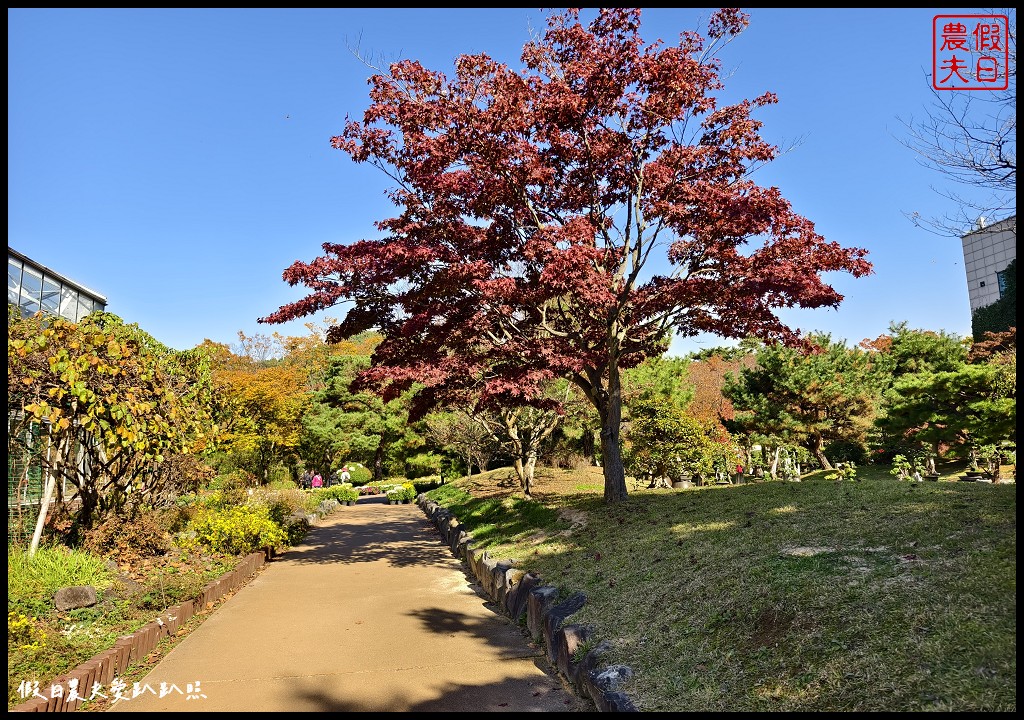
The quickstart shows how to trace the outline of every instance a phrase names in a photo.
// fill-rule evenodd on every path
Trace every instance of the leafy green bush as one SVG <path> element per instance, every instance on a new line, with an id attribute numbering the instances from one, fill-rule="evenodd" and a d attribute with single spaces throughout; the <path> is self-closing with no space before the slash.
<path id="1" fill-rule="evenodd" d="M 405 477 L 411 480 L 426 476 L 438 474 L 443 459 L 441 455 L 427 452 L 418 454 L 410 457 L 406 460 L 405 471 Z"/>
<path id="2" fill-rule="evenodd" d="M 858 463 L 864 463 L 868 458 L 868 450 L 864 443 L 854 440 L 841 440 L 828 443 L 824 449 L 824 453 L 830 460 L 839 462 L 852 461 Z M 801 465 L 808 466 L 807 462 L 801 461 Z"/>
<path id="3" fill-rule="evenodd" d="M 454 480 L 466 475 L 464 462 L 461 458 L 446 454 L 442 457 L 439 468 L 440 477 L 444 481 L 449 481 Z"/>
<path id="4" fill-rule="evenodd" d="M 272 519 L 269 508 L 263 505 L 253 506 L 236 506 L 217 510 L 205 509 L 198 513 L 183 534 L 179 536 L 179 544 L 186 549 L 198 546 L 215 551 L 238 555 L 244 555 L 266 547 L 278 547 L 287 543 L 287 536 L 283 528 Z"/>
<path id="5" fill-rule="evenodd" d="M 413 484 L 417 494 L 430 491 L 444 484 L 444 480 L 438 475 L 417 479 Z"/>
<path id="6" fill-rule="evenodd" d="M 350 476 L 350 482 L 355 486 L 365 485 L 371 481 L 373 477 L 371 470 L 361 465 L 353 464 L 348 465 Z"/>
<path id="7" fill-rule="evenodd" d="M 844 480 L 853 481 L 857 479 L 857 471 L 855 463 L 850 462 L 844 463 L 837 463 L 835 467 L 835 471 L 824 476 L 825 480 L 835 480 L 840 481 Z"/>
<path id="8" fill-rule="evenodd" d="M 311 498 L 307 507 L 315 507 L 325 500 L 335 500 L 339 502 L 354 501 L 358 499 L 359 493 L 351 483 L 344 483 L 328 488 L 324 488 L 314 489 L 307 497 Z"/>
<path id="9" fill-rule="evenodd" d="M 335 491 L 335 498 L 340 502 L 355 502 L 359 497 L 359 492 L 351 483 L 345 483 L 341 485 L 330 488 Z"/>
<path id="10" fill-rule="evenodd" d="M 686 415 L 682 409 L 673 405 L 650 402 L 640 402 L 633 410 L 633 421 L 626 438 L 623 456 L 627 471 L 633 477 L 667 477 L 673 481 L 682 479 L 687 474 L 707 479 L 714 473 L 716 459 L 730 456 L 730 448 L 715 440 L 713 427 L 708 423 Z"/>

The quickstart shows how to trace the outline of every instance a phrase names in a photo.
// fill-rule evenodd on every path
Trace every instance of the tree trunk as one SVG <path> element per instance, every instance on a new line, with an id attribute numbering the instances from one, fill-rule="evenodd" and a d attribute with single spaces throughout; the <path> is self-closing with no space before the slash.
<path id="1" fill-rule="evenodd" d="M 628 497 L 620 444 L 620 434 L 622 414 L 622 403 L 619 371 L 616 364 L 612 363 L 609 369 L 609 378 L 607 395 L 601 398 L 599 404 L 599 412 L 602 424 L 601 435 L 602 464 L 605 483 L 604 488 L 604 500 L 608 505 L 623 501 Z"/>
<path id="2" fill-rule="evenodd" d="M 770 466 L 769 473 L 773 479 L 777 479 L 778 463 L 781 450 L 781 446 L 775 446 L 774 452 Z"/>
<path id="3" fill-rule="evenodd" d="M 833 469 L 833 467 L 828 459 L 825 455 L 823 449 L 824 442 L 822 437 L 819 435 L 812 436 L 812 452 L 824 470 L 828 471 Z"/>
<path id="4" fill-rule="evenodd" d="M 384 479 L 383 466 L 384 444 L 384 437 L 382 435 L 375 452 L 373 463 L 372 477 L 374 481 L 379 482 Z"/>
<path id="5" fill-rule="evenodd" d="M 520 482 L 521 487 L 525 485 L 525 469 L 523 461 L 521 457 L 517 455 L 514 460 L 514 469 L 518 478 Z"/>
<path id="6" fill-rule="evenodd" d="M 28 553 L 30 557 L 35 555 L 41 540 L 41 536 L 54 492 L 56 487 L 57 481 L 56 475 L 50 470 L 50 462 L 48 461 L 43 467 L 44 491 L 42 499 L 41 497 L 40 507 L 34 532 L 30 545 Z M 49 445 L 47 454 L 49 458 L 52 445 Z"/>
<path id="7" fill-rule="evenodd" d="M 530 454 L 522 465 L 523 476 L 522 477 L 522 484 L 524 495 L 528 498 L 532 498 L 532 487 L 535 467 L 537 460 L 536 454 Z"/>

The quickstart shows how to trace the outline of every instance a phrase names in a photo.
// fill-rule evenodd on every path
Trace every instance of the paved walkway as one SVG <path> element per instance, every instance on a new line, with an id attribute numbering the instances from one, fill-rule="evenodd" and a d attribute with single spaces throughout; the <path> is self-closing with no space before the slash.
<path id="1" fill-rule="evenodd" d="M 303 543 L 280 556 L 190 633 L 141 682 L 158 691 L 162 682 L 182 690 L 162 698 L 146 693 L 113 706 L 110 711 L 593 711 L 566 691 L 549 667 L 540 647 L 533 647 L 511 620 L 495 612 L 439 537 L 436 530 L 415 504 L 389 505 L 380 497 L 365 497 L 352 507 L 340 507 L 311 530 Z M 188 700 L 186 690 L 198 682 L 200 697 Z"/>

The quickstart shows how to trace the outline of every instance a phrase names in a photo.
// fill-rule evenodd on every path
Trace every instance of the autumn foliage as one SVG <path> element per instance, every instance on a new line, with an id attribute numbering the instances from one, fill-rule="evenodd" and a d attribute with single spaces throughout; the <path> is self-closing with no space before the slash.
<path id="1" fill-rule="evenodd" d="M 731 339 L 752 336 L 795 344 L 801 337 L 776 316 L 781 307 L 836 307 L 843 297 L 822 279 L 825 272 L 870 273 L 864 250 L 829 242 L 772 187 L 759 187 L 748 177 L 751 168 L 774 159 L 778 149 L 761 138 L 754 110 L 777 101 L 772 92 L 732 105 L 721 105 L 715 94 L 722 86 L 715 51 L 747 25 L 747 16 L 731 8 L 711 18 L 706 37 L 687 30 L 672 44 L 642 41 L 638 8 L 601 9 L 586 26 L 575 9 L 551 15 L 545 34 L 524 46 L 520 71 L 483 54 L 459 56 L 452 78 L 407 59 L 370 78 L 370 105 L 360 120 L 350 119 L 331 143 L 359 163 L 374 165 L 393 179 L 397 215 L 377 222 L 380 237 L 324 246 L 324 256 L 288 267 L 284 280 L 310 288 L 308 295 L 261 320 L 281 323 L 349 302 L 353 304 L 332 334 L 344 338 L 374 327 L 384 337 L 358 384 L 393 398 L 418 383 L 414 416 L 440 403 L 473 395 L 485 404 L 539 404 L 545 381 L 567 377 L 579 386 L 600 414 L 606 501 L 615 502 L 627 496 L 619 443 L 622 408 L 620 372 L 664 351 L 672 334 L 714 333 Z"/>

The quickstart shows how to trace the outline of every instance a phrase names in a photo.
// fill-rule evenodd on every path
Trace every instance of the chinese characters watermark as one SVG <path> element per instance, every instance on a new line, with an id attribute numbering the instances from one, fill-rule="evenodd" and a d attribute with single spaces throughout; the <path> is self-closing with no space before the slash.
<path id="1" fill-rule="evenodd" d="M 111 681 L 108 691 L 104 694 L 104 686 L 98 682 L 94 682 L 87 695 L 82 694 L 85 689 L 79 689 L 79 679 L 69 679 L 66 689 L 62 684 L 52 684 L 48 689 L 49 696 L 41 690 L 39 682 L 23 680 L 18 686 L 18 695 L 23 699 L 39 698 L 45 700 L 56 698 L 64 698 L 65 702 L 111 699 L 111 705 L 123 701 L 129 701 L 147 693 L 162 698 L 175 693 L 184 696 L 185 700 L 207 699 L 207 695 L 202 690 L 200 681 L 185 684 L 187 690 L 183 691 L 173 683 L 160 682 L 158 691 L 148 684 L 136 682 L 129 688 L 127 683 L 116 677 Z"/>
<path id="2" fill-rule="evenodd" d="M 1009 43 L 1007 15 L 936 15 L 933 19 L 933 48 L 932 83 L 935 90 L 1004 90 L 1008 88 Z"/>

